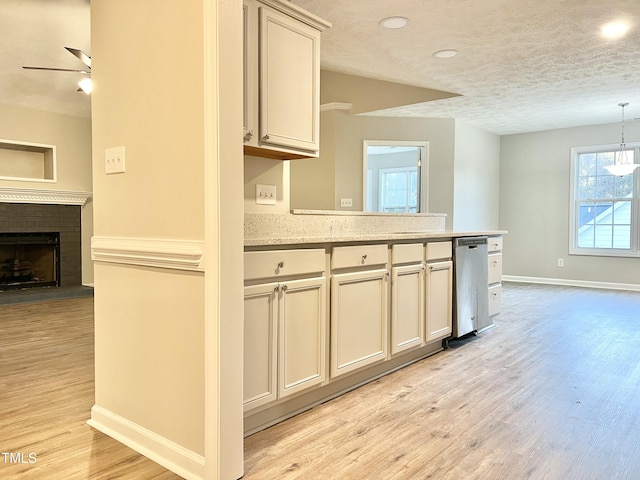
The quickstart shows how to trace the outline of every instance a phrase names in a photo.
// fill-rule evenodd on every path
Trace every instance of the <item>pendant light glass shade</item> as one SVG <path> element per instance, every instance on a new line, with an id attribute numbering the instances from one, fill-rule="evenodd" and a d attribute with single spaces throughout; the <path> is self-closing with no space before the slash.
<path id="1" fill-rule="evenodd" d="M 636 168 L 640 166 L 640 164 L 633 163 L 633 156 L 627 153 L 624 135 L 624 109 L 629 103 L 619 103 L 618 106 L 620 106 L 622 110 L 622 118 L 621 137 L 620 150 L 616 153 L 613 165 L 603 167 L 611 174 L 617 176 L 623 176 L 633 174 Z"/>

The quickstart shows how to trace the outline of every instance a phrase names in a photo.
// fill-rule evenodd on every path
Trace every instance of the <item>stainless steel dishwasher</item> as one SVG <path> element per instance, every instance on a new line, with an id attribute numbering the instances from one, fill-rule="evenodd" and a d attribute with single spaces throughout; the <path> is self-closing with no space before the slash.
<path id="1" fill-rule="evenodd" d="M 455 308 L 452 337 L 458 338 L 472 332 L 476 333 L 494 324 L 488 314 L 488 254 L 487 237 L 464 237 L 455 240 L 454 261 L 454 280 L 455 284 L 454 295 Z"/>

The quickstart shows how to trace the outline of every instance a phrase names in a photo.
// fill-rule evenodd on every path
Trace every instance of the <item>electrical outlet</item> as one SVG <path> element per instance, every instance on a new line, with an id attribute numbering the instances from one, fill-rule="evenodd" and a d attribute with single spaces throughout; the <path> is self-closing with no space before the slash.
<path id="1" fill-rule="evenodd" d="M 340 203 L 341 207 L 351 207 L 353 206 L 353 202 L 351 198 L 341 198 Z"/>
<path id="2" fill-rule="evenodd" d="M 117 147 L 109 148 L 105 149 L 105 173 L 108 174 L 125 173 L 125 146 L 121 146 Z"/>
<path id="3" fill-rule="evenodd" d="M 558 258 L 557 262 L 557 266 L 560 267 L 564 267 L 564 259 L 562 258 Z"/>
<path id="4" fill-rule="evenodd" d="M 267 205 L 276 205 L 276 198 L 277 200 L 276 191 L 276 185 L 266 185 L 256 184 L 256 204 Z"/>

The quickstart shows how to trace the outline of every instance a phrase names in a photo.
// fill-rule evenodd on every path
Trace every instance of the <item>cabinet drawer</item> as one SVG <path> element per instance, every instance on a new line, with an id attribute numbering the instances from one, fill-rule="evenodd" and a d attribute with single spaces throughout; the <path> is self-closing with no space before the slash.
<path id="1" fill-rule="evenodd" d="M 488 283 L 490 284 L 497 283 L 501 282 L 502 272 L 502 253 L 496 254 L 490 254 L 488 257 Z"/>
<path id="2" fill-rule="evenodd" d="M 281 277 L 295 275 L 321 272 L 325 271 L 325 249 L 298 249 L 294 250 L 244 252 L 244 276 L 245 280 L 249 280 L 274 277 Z"/>
<path id="3" fill-rule="evenodd" d="M 452 241 L 446 241 L 444 242 L 430 242 L 426 244 L 426 260 L 429 261 L 433 260 L 450 258 L 452 255 Z"/>
<path id="4" fill-rule="evenodd" d="M 503 239 L 502 235 L 497 237 L 489 237 L 488 240 L 488 252 L 493 252 L 502 251 L 503 247 Z"/>
<path id="5" fill-rule="evenodd" d="M 495 315 L 501 312 L 501 306 L 502 284 L 492 286 L 488 289 L 489 295 L 489 299 L 488 312 L 489 316 Z"/>
<path id="6" fill-rule="evenodd" d="M 404 244 L 392 245 L 392 264 L 396 265 L 406 263 L 420 263 L 423 259 L 423 243 L 417 243 L 415 244 Z"/>
<path id="7" fill-rule="evenodd" d="M 386 265 L 388 262 L 388 249 L 387 245 L 362 245 L 358 246 L 354 246 L 334 247 L 331 262 L 331 268 L 335 269 L 357 267 L 372 265 Z"/>

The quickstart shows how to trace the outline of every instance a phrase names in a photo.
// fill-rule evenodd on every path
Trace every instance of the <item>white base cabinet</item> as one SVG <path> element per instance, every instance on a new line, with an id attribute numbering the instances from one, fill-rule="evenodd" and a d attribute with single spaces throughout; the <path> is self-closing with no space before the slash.
<path id="1" fill-rule="evenodd" d="M 244 314 L 244 410 L 248 411 L 322 383 L 326 380 L 327 347 L 326 342 L 327 319 L 326 310 L 326 295 L 327 281 L 322 272 L 324 268 L 324 250 L 274 251 L 245 253 L 245 281 L 253 284 L 245 285 Z M 262 283 L 258 279 L 268 275 L 279 276 Z M 306 272 L 313 273 L 309 278 L 300 278 Z"/>
<path id="2" fill-rule="evenodd" d="M 325 373 L 326 319 L 325 309 L 326 297 L 326 277 L 290 281 L 280 286 L 279 299 L 278 335 L 279 339 L 278 360 L 279 369 L 278 374 L 278 396 L 282 398 L 302 390 L 322 383 L 326 377 Z"/>
<path id="3" fill-rule="evenodd" d="M 428 342 L 449 337 L 452 332 L 453 292 L 453 263 L 451 259 L 453 254 L 451 241 L 426 243 L 425 253 L 426 267 L 426 310 L 425 319 L 426 341 Z"/>
<path id="4" fill-rule="evenodd" d="M 447 261 L 428 263 L 426 277 L 426 338 L 427 342 L 448 337 L 452 332 L 452 306 L 453 284 L 453 262 L 449 260 Z"/>
<path id="5" fill-rule="evenodd" d="M 424 245 L 420 244 L 410 244 L 392 245 L 391 296 L 391 354 L 394 355 L 415 347 L 421 346 L 424 342 L 425 271 L 423 260 Z"/>
<path id="6" fill-rule="evenodd" d="M 489 287 L 488 291 L 489 299 L 488 306 L 489 312 L 489 316 L 497 315 L 501 310 L 501 302 L 502 286 L 501 282 L 502 276 L 502 262 L 503 236 L 488 237 L 488 279 Z"/>
<path id="7" fill-rule="evenodd" d="M 388 271 L 383 269 L 369 271 L 331 275 L 331 377 L 335 377 L 381 360 L 385 360 L 387 356 L 388 304 Z"/>

